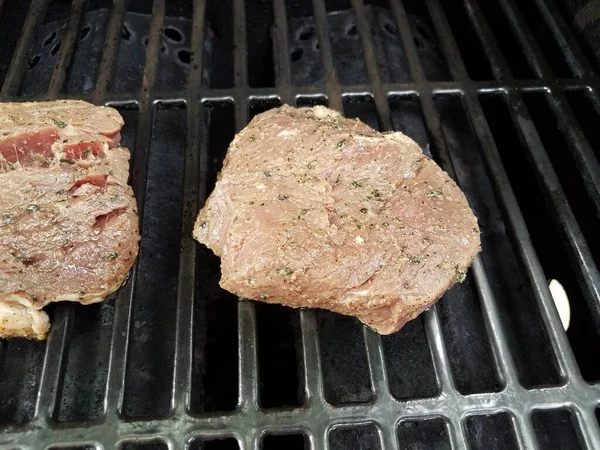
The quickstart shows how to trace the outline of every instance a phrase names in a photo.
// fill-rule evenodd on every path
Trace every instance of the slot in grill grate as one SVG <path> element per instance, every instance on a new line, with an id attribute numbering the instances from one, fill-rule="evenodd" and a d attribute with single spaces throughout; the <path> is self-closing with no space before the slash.
<path id="1" fill-rule="evenodd" d="M 8 67 L 0 70 L 1 101 L 78 98 L 119 108 L 128 118 L 124 139 L 132 149 L 131 182 L 138 201 L 144 240 L 150 242 L 119 293 L 89 315 L 107 329 L 97 341 L 79 322 L 82 314 L 71 304 L 52 306 L 52 330 L 46 344 L 0 341 L 0 448 L 243 448 L 367 448 L 398 449 L 421 444 L 444 448 L 490 448 L 500 442 L 527 449 L 551 444 L 557 432 L 565 447 L 600 448 L 600 380 L 576 336 L 564 332 L 547 287 L 547 262 L 532 234 L 542 231 L 523 209 L 521 184 L 510 164 L 524 164 L 550 218 L 571 276 L 577 281 L 576 313 L 589 319 L 580 324 L 597 348 L 600 337 L 600 276 L 591 250 L 590 225 L 584 224 L 554 159 L 534 108 L 527 108 L 530 95 L 546 97 L 545 113 L 554 117 L 568 148 L 562 150 L 574 165 L 581 190 L 597 213 L 600 209 L 600 168 L 589 123 L 581 122 L 581 97 L 589 110 L 600 111 L 599 80 L 552 1 L 476 0 L 415 2 L 350 0 L 354 31 L 368 83 L 343 84 L 334 55 L 332 15 L 341 2 L 317 0 L 302 5 L 276 0 L 271 3 L 193 1 L 193 15 L 162 0 L 142 1 L 72 2 L 45 94 L 24 97 L 22 87 L 32 63 L 34 41 L 54 0 L 31 1 L 27 14 L 0 0 L 0 23 L 21 31 L 10 56 L 0 52 Z M 218 261 L 190 238 L 195 216 L 213 186 L 229 140 L 256 113 L 280 104 L 323 104 L 361 118 L 382 130 L 400 129 L 415 138 L 463 188 L 482 219 L 484 235 L 484 253 L 475 260 L 466 283 L 452 291 L 442 305 L 430 309 L 398 335 L 382 338 L 346 319 L 310 310 L 289 312 L 289 319 L 218 290 Z M 96 4 L 109 8 L 102 54 L 91 91 L 76 93 L 66 88 L 76 58 L 86 12 Z M 149 13 L 147 49 L 139 91 L 113 89 L 121 70 L 119 54 L 129 13 Z M 188 15 L 189 64 L 185 84 L 165 85 L 159 81 L 164 53 L 162 36 L 169 16 Z M 323 84 L 293 83 L 293 67 L 302 56 L 294 50 L 290 9 L 311 20 L 298 40 L 316 39 Z M 372 5 L 389 10 L 388 32 L 401 43 L 408 72 L 404 78 L 381 73 L 381 47 L 372 34 Z M 436 51 L 447 63 L 448 76 L 433 76 L 416 35 L 438 37 Z M 517 296 L 524 296 L 534 332 L 514 331 L 526 325 L 510 316 L 519 310 Z M 507 126 L 521 146 L 520 162 L 513 163 L 501 136 Z M 210 70 L 219 60 L 218 48 L 225 49 L 224 65 L 233 72 L 231 89 L 227 76 L 215 80 Z M 270 348 L 276 337 L 267 320 L 281 320 L 287 348 Z M 275 386 L 278 369 L 262 362 L 282 351 L 282 386 Z M 471 348 L 460 333 L 460 318 L 470 316 L 463 329 L 482 341 Z M 170 241 L 152 247 L 152 231 L 159 228 L 170 232 Z M 253 24 L 264 16 L 275 22 L 260 29 L 262 41 L 253 41 Z M 271 65 L 250 56 L 272 44 Z M 469 367 L 472 355 L 480 355 L 490 371 Z M 78 369 L 95 380 L 78 379 L 94 387 L 87 390 L 76 386 Z M 464 116 L 450 120 L 444 110 L 449 102 Z M 499 101 L 507 119 L 496 124 L 493 113 Z M 95 370 L 81 363 L 89 345 L 91 362 L 99 364 Z M 450 302 L 471 308 L 457 318 Z M 462 126 L 471 140 L 461 140 L 452 133 Z M 502 282 L 513 273 L 520 281 L 512 287 Z M 160 281 L 160 298 L 146 289 Z M 348 383 L 335 371 L 354 371 Z M 349 352 L 336 367 L 335 351 Z M 543 26 L 537 28 L 530 18 L 538 13 Z M 161 168 L 175 172 L 160 182 Z M 158 192 L 171 179 L 173 192 Z M 354 343 L 343 345 L 336 329 Z M 500 269 L 496 260 L 507 261 L 511 269 Z M 273 68 L 273 77 L 255 75 Z M 285 377 L 286 367 L 295 371 L 295 377 Z M 160 217 L 167 210 L 177 217 Z M 497 252 L 487 254 L 486 243 Z M 166 273 L 159 267 L 168 260 Z"/>

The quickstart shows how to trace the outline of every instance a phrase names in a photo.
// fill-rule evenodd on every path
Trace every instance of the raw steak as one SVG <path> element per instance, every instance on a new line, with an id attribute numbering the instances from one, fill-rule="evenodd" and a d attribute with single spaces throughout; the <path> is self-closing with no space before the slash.
<path id="1" fill-rule="evenodd" d="M 44 339 L 49 328 L 48 316 L 41 309 L 50 302 L 75 301 L 85 304 L 101 301 L 123 283 L 137 255 L 139 238 L 137 208 L 131 187 L 127 183 L 129 172 L 129 151 L 119 145 L 123 118 L 113 108 L 99 107 L 80 101 L 55 101 L 38 103 L 0 103 L 0 337 L 17 336 Z"/>
<path id="2" fill-rule="evenodd" d="M 324 107 L 298 109 L 286 106 L 257 115 L 249 125 L 236 136 L 230 146 L 215 188 L 198 217 L 193 236 L 221 258 L 221 287 L 242 297 L 298 307 L 318 307 L 354 316 L 384 335 L 396 331 L 431 305 L 456 282 L 462 281 L 469 266 L 481 247 L 478 225 L 464 195 L 450 177 L 422 153 L 417 144 L 401 133 L 379 133 L 357 120 L 350 120 Z"/>

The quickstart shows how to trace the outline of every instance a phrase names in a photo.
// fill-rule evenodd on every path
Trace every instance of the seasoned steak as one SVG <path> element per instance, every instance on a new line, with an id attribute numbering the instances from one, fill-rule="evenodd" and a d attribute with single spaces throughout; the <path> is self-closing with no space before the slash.
<path id="1" fill-rule="evenodd" d="M 79 101 L 55 101 L 39 103 L 0 103 L 0 337 L 18 336 L 41 339 L 46 336 L 49 326 L 48 316 L 40 309 L 52 301 L 75 301 L 85 304 L 101 301 L 123 283 L 137 255 L 139 238 L 137 208 L 131 187 L 127 183 L 129 172 L 129 151 L 118 144 L 123 120 L 116 110 Z"/>
<path id="2" fill-rule="evenodd" d="M 384 335 L 396 331 L 431 305 L 455 283 L 463 280 L 468 267 L 481 248 L 477 222 L 463 194 L 451 178 L 423 153 L 417 144 L 401 133 L 379 133 L 357 120 L 346 119 L 336 112 L 323 107 L 297 109 L 286 106 L 257 115 L 249 125 L 236 136 L 230 146 L 215 188 L 198 216 L 193 236 L 221 258 L 221 287 L 242 297 L 297 307 L 318 307 L 354 316 Z"/>

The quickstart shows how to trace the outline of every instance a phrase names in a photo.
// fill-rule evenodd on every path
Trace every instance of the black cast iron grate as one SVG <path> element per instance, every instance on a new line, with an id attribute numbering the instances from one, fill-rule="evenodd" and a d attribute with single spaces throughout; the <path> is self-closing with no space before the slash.
<path id="1" fill-rule="evenodd" d="M 126 285 L 113 298 L 95 306 L 56 305 L 51 309 L 53 326 L 47 343 L 13 340 L 0 343 L 0 449 L 43 448 L 386 448 L 600 448 L 600 363 L 600 276 L 596 264 L 600 242 L 596 233 L 600 203 L 600 169 L 598 161 L 599 80 L 552 0 L 307 1 L 197 0 L 193 2 L 98 0 L 0 2 L 0 98 L 4 101 L 80 98 L 117 107 L 127 119 L 122 141 L 133 150 L 131 179 L 140 207 L 143 239 L 140 257 Z M 459 182 L 481 221 L 483 248 L 465 283 L 452 289 L 439 304 L 395 335 L 381 338 L 349 319 L 325 312 L 291 310 L 239 300 L 218 288 L 219 260 L 190 239 L 194 218 L 213 185 L 230 138 L 256 113 L 280 104 L 327 104 L 383 130 L 399 129 L 410 135 Z M 547 278 L 558 278 L 571 296 L 572 326 L 565 333 L 547 288 Z"/>

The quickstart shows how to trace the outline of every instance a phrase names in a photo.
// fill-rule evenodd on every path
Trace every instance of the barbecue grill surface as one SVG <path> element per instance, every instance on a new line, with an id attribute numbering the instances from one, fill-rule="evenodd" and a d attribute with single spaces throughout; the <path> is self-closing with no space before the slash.
<path id="1" fill-rule="evenodd" d="M 0 448 L 246 449 L 313 448 L 349 449 L 462 448 L 600 448 L 600 275 L 596 266 L 599 250 L 600 174 L 597 125 L 600 121 L 599 78 L 552 0 L 274 1 L 213 0 L 189 2 L 98 0 L 0 2 L 0 94 L 2 102 L 76 98 L 117 107 L 126 120 L 122 141 L 132 152 L 131 182 L 139 202 L 142 237 L 140 256 L 127 284 L 102 304 L 87 306 L 60 304 L 49 307 L 53 326 L 47 342 L 0 341 Z M 404 131 L 459 182 L 480 222 L 483 250 L 463 283 L 456 286 L 433 308 L 392 336 L 378 337 L 353 319 L 322 311 L 298 310 L 240 300 L 219 288 L 219 261 L 209 250 L 195 244 L 191 236 L 195 216 L 213 187 L 230 140 L 255 114 L 284 103 L 300 105 L 326 104 L 379 129 Z M 560 280 L 570 297 L 572 314 L 570 330 L 564 333 L 547 287 L 548 278 Z"/>

